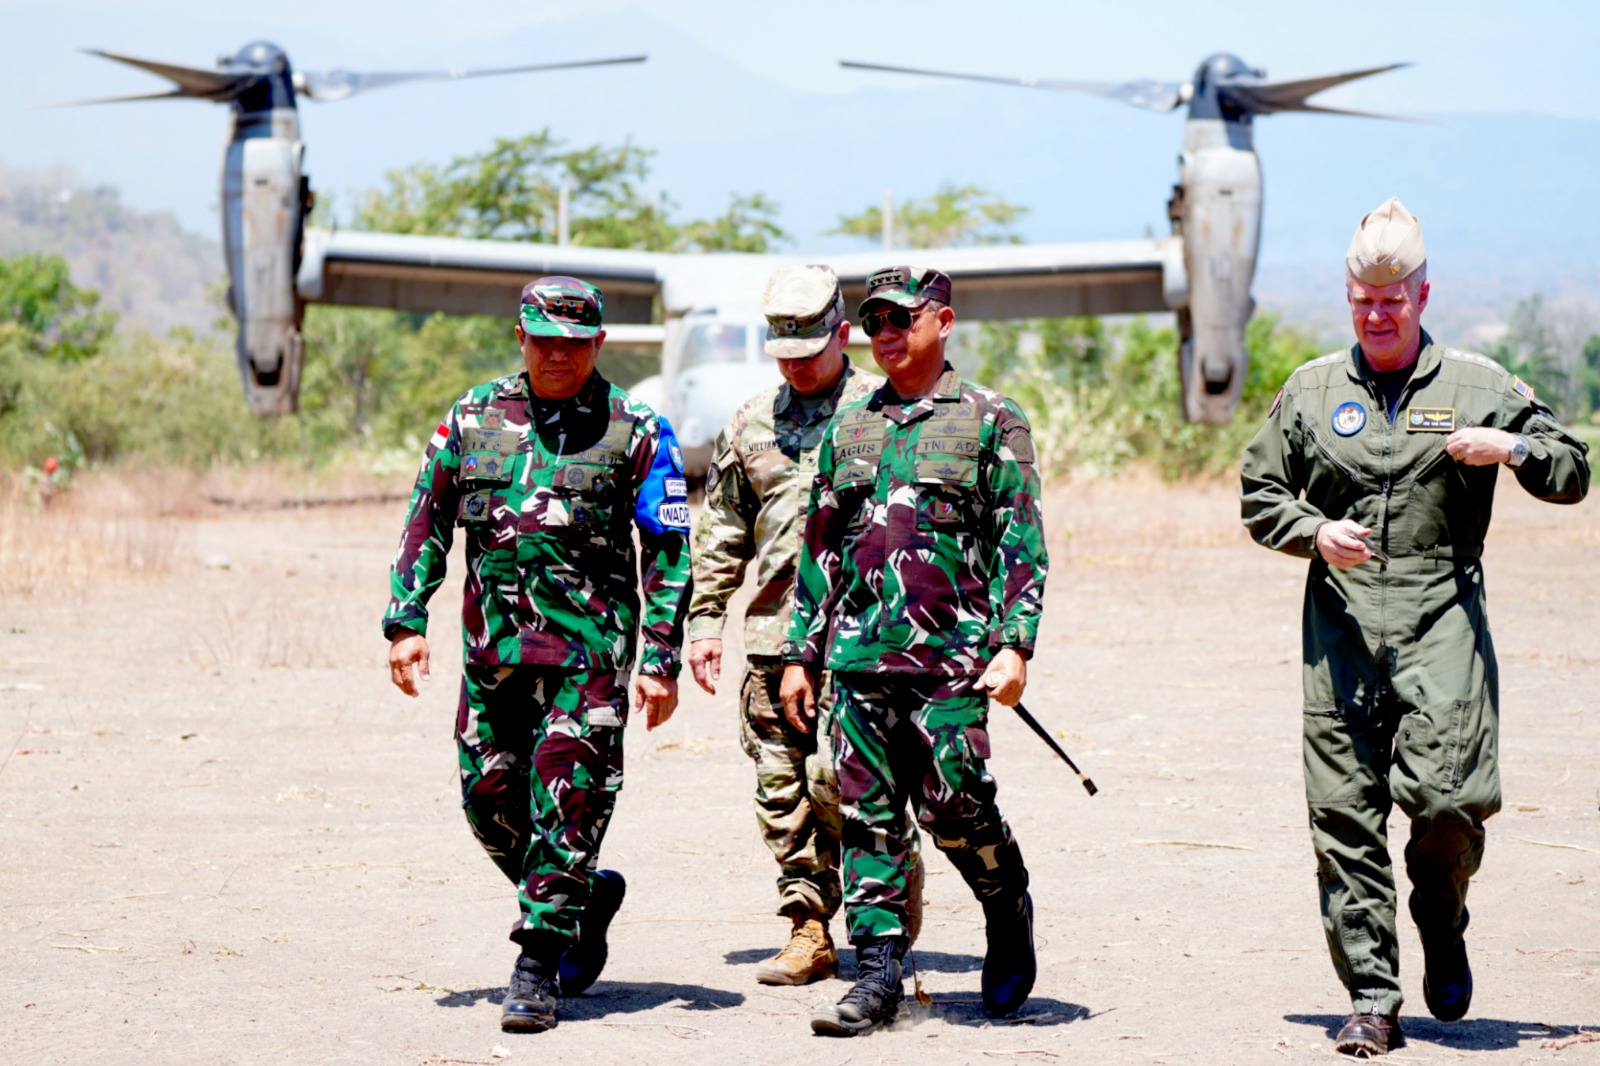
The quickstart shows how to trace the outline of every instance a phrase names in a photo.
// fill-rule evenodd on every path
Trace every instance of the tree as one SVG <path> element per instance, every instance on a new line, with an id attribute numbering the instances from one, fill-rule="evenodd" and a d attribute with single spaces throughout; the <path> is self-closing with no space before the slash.
<path id="1" fill-rule="evenodd" d="M 976 186 L 957 186 L 946 183 L 930 197 L 905 201 L 894 209 L 893 238 L 897 246 L 917 248 L 938 248 L 988 244 L 1019 243 L 1021 238 L 1014 231 L 1015 224 L 1028 210 Z M 838 225 L 828 234 L 860 237 L 875 242 L 882 240 L 883 208 L 874 206 L 856 215 L 841 216 Z"/>
<path id="2" fill-rule="evenodd" d="M 789 239 L 776 220 L 778 206 L 761 194 L 734 196 L 726 213 L 714 219 L 675 223 L 670 217 L 675 206 L 666 195 L 651 196 L 644 191 L 653 151 L 625 142 L 619 146 L 595 145 L 570 151 L 546 129 L 515 138 L 499 138 L 484 152 L 457 157 L 443 168 L 424 163 L 386 173 L 386 185 L 362 195 L 350 223 L 353 229 L 550 243 L 558 241 L 558 206 L 563 186 L 568 190 L 569 238 L 574 245 L 661 251 L 684 250 L 766 252 Z"/>
<path id="3" fill-rule="evenodd" d="M 1579 387 L 1579 409 L 1576 413 L 1593 421 L 1600 410 L 1600 334 L 1590 335 L 1583 348 L 1577 375 Z"/>
<path id="4" fill-rule="evenodd" d="M 713 220 L 688 222 L 680 228 L 678 250 L 713 252 L 763 253 L 788 240 L 788 234 L 775 222 L 779 207 L 761 193 L 748 196 L 735 194 L 727 211 Z"/>
<path id="5" fill-rule="evenodd" d="M 23 348 L 36 355 L 63 361 L 79 361 L 97 355 L 114 328 L 117 316 L 114 312 L 98 311 L 99 292 L 78 288 L 71 282 L 68 264 L 61 257 L 31 254 L 0 259 L 0 322 L 14 323 Z"/>
<path id="6" fill-rule="evenodd" d="M 652 150 L 627 143 L 570 149 L 546 129 L 515 138 L 497 138 L 487 150 L 458 157 L 443 166 L 425 163 L 387 172 L 383 185 L 358 197 L 348 224 L 358 230 L 549 243 L 558 241 L 558 207 L 563 187 L 567 190 L 569 239 L 575 245 L 660 251 L 766 252 L 789 239 L 777 220 L 778 206 L 762 194 L 734 195 L 725 213 L 706 220 L 674 221 L 675 204 L 665 195 L 646 192 Z M 322 449 L 343 438 L 397 445 L 437 416 L 444 406 L 475 382 L 514 371 L 519 364 L 509 315 L 498 317 L 462 317 L 314 306 L 308 313 L 304 331 L 311 352 L 302 382 L 301 411 L 307 437 Z M 639 368 L 612 356 L 604 364 L 624 375 Z"/>

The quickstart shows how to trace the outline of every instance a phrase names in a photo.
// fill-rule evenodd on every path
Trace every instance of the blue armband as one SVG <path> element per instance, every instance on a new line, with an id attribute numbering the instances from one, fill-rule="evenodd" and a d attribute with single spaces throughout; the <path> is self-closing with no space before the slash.
<path id="1" fill-rule="evenodd" d="M 658 416 L 659 432 L 655 457 L 637 495 L 635 513 L 636 524 L 643 531 L 660 534 L 670 530 L 688 533 L 690 526 L 687 480 L 684 471 L 681 451 L 668 421 Z"/>

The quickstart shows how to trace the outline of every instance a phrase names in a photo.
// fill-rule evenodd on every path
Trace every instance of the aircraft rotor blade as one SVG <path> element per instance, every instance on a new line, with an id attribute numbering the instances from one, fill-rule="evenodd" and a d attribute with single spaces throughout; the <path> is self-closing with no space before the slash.
<path id="1" fill-rule="evenodd" d="M 1311 105 L 1306 103 L 1308 98 L 1327 89 L 1359 79 L 1406 67 L 1407 62 L 1318 77 L 1288 81 L 1249 82 L 1219 86 L 1219 94 L 1230 96 L 1236 105 L 1254 114 L 1268 114 L 1289 111 L 1305 111 L 1359 115 L 1366 117 L 1393 118 L 1399 117 Z"/>
<path id="2" fill-rule="evenodd" d="M 29 109 L 45 109 L 81 106 L 111 103 L 152 100 L 157 99 L 181 99 L 190 97 L 179 88 L 166 91 L 92 98 L 86 98 L 45 102 L 28 105 Z"/>
<path id="3" fill-rule="evenodd" d="M 296 76 L 297 88 L 308 97 L 319 102 L 330 102 L 345 99 L 357 93 L 411 81 L 443 81 L 524 73 L 644 62 L 648 56 L 634 56 L 529 65 L 515 67 L 468 70 L 396 72 L 355 72 L 339 70 L 320 72 L 302 72 Z"/>
<path id="4" fill-rule="evenodd" d="M 1082 92 L 1114 99 L 1133 106 L 1155 111 L 1170 111 L 1182 102 L 1184 86 L 1178 83 L 1143 80 L 1121 83 L 1061 80 L 962 73 L 840 60 L 840 66 L 847 68 L 910 74 L 1059 91 Z"/>
<path id="5" fill-rule="evenodd" d="M 172 93 L 160 94 L 219 100 L 230 100 L 256 79 L 257 75 L 247 75 L 168 64 L 100 50 L 88 49 L 87 53 L 136 67 L 174 82 L 179 88 Z"/>

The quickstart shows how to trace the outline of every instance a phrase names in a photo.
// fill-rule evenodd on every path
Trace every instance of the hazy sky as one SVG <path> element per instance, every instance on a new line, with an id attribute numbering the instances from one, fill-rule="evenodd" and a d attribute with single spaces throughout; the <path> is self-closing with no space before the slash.
<path id="1" fill-rule="evenodd" d="M 322 194 L 339 197 L 377 183 L 386 169 L 483 149 L 492 138 L 550 125 L 571 143 L 614 143 L 625 136 L 658 150 L 656 180 L 692 212 L 715 211 L 731 191 L 783 188 L 768 154 L 792 150 L 836 157 L 840 174 L 873 174 L 820 207 L 829 189 L 784 194 L 787 219 L 804 242 L 844 211 L 877 201 L 886 182 L 920 195 L 936 180 L 972 180 L 1028 198 L 1033 239 L 1078 239 L 1038 202 L 1060 189 L 1092 219 L 1094 190 L 1077 182 L 1088 170 L 1124 167 L 1140 181 L 1138 214 L 1106 230 L 1125 237 L 1162 225 L 1179 133 L 1177 120 L 1064 96 L 843 71 L 838 58 L 979 72 L 1093 80 L 1184 80 L 1210 51 L 1231 51 L 1275 77 L 1292 78 L 1404 61 L 1415 66 L 1332 91 L 1320 103 L 1424 115 L 1515 113 L 1583 120 L 1568 136 L 1594 141 L 1587 123 L 1600 121 L 1593 57 L 1600 40 L 1600 4 L 1577 0 L 1425 0 L 1373 6 L 1283 0 L 1067 2 L 823 2 L 770 5 L 703 0 L 639 3 L 632 0 L 476 0 L 450 5 L 412 0 L 285 0 L 232 3 L 157 0 L 0 2 L 0 163 L 34 168 L 65 161 L 86 181 L 115 185 L 139 209 L 171 210 L 192 230 L 214 232 L 217 157 L 226 130 L 224 108 L 188 100 L 36 112 L 28 102 L 156 90 L 164 83 L 139 71 L 80 54 L 88 46 L 203 67 L 255 37 L 282 43 L 300 70 L 491 66 L 648 51 L 647 66 L 374 92 L 343 104 L 303 106 L 308 169 Z M 1015 131 L 986 170 L 966 166 L 958 139 L 942 147 L 938 173 L 919 161 L 916 176 L 878 174 L 886 146 L 930 133 L 907 121 L 921 100 L 975 104 Z M 1386 149 L 1418 126 L 1294 116 L 1264 120 L 1261 137 L 1270 211 L 1282 211 L 1293 152 L 1321 151 L 1360 156 L 1364 144 Z M 760 130 L 763 106 L 827 116 L 836 128 Z M 1495 190 L 1526 206 L 1548 158 L 1582 158 L 1593 147 L 1567 152 L 1559 142 L 1529 163 L 1529 190 Z M 1335 205 L 1330 235 L 1380 190 L 1374 185 Z M 1443 156 L 1464 154 L 1460 142 L 1423 131 Z M 1297 207 L 1294 218 L 1268 218 L 1275 235 L 1308 213 Z M 1453 180 L 1451 158 L 1438 158 L 1439 188 Z M 855 108 L 881 93 L 883 114 Z M 1115 189 L 1128 184 L 1121 171 L 1100 178 Z M 1515 151 L 1494 143 L 1483 150 L 1497 159 Z M 887 139 L 870 130 L 903 126 Z"/>
<path id="2" fill-rule="evenodd" d="M 96 27 L 142 20 L 141 47 L 208 28 L 221 50 L 258 34 L 308 37 L 299 54 L 301 66 L 334 65 L 354 54 L 419 62 L 436 53 L 471 54 L 498 64 L 494 40 L 506 32 L 606 14 L 637 14 L 672 26 L 754 71 L 796 87 L 835 92 L 859 83 L 859 77 L 835 69 L 833 59 L 851 57 L 964 69 L 1087 78 L 1182 77 L 1208 50 L 1232 50 L 1281 77 L 1341 68 L 1352 60 L 1415 62 L 1422 70 L 1352 91 L 1365 103 L 1406 101 L 1420 111 L 1527 111 L 1600 119 L 1593 69 L 1595 47 L 1600 43 L 1600 6 L 1586 0 L 1424 0 L 1359 8 L 1348 3 L 1233 0 L 1225 4 L 1170 0 L 1125 0 L 1121 2 L 920 0 L 917 4 L 829 0 L 771 5 L 711 0 L 640 3 L 633 0 L 475 0 L 453 5 L 407 0 L 278 0 L 270 3 L 197 3 L 190 0 L 120 0 L 115 3 L 50 3 L 55 29 L 28 42 L 28 47 L 84 69 L 70 54 L 77 47 L 127 48 L 134 42 L 109 40 Z M 5 0 L 0 17 L 42 6 Z"/>

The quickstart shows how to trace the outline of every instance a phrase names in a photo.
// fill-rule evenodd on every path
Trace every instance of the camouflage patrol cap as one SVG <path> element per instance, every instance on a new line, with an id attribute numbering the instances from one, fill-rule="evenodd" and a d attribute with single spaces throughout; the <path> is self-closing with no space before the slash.
<path id="1" fill-rule="evenodd" d="M 883 301 L 909 308 L 917 308 L 931 298 L 947 305 L 951 302 L 952 282 L 948 275 L 936 269 L 910 266 L 896 266 L 874 272 L 866 279 L 867 297 L 858 307 L 858 315 L 866 314 L 870 305 L 877 301 Z"/>
<path id="2" fill-rule="evenodd" d="M 765 350 L 768 355 L 780 359 L 810 358 L 822 352 L 845 317 L 845 306 L 836 275 L 829 267 L 818 265 L 781 267 L 771 275 L 763 291 L 762 310 L 768 321 Z"/>
<path id="3" fill-rule="evenodd" d="M 593 338 L 602 327 L 603 298 L 600 288 L 576 278 L 565 276 L 549 276 L 535 280 L 524 287 L 521 295 L 520 322 L 527 335 L 547 337 Z"/>
<path id="4" fill-rule="evenodd" d="M 1419 219 L 1410 213 L 1396 197 L 1391 197 L 1375 210 L 1364 216 L 1357 228 L 1347 252 L 1346 263 L 1349 274 L 1369 285 L 1385 285 L 1397 283 L 1415 271 L 1427 259 Z"/>

